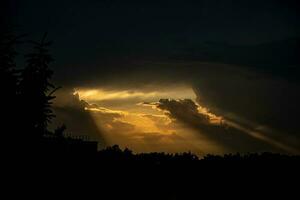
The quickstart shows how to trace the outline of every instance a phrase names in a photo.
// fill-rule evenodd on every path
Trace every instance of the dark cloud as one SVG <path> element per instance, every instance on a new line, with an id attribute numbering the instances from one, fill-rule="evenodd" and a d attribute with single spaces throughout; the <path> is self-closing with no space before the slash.
<path id="1" fill-rule="evenodd" d="M 106 131 L 109 130 L 109 132 L 116 133 L 116 132 L 125 133 L 134 131 L 135 127 L 134 125 L 120 120 L 124 115 L 124 113 L 119 111 L 114 111 L 101 107 L 96 104 L 90 104 L 84 100 L 80 100 L 78 94 L 72 94 L 74 93 L 67 90 L 62 90 L 57 93 L 57 97 L 54 103 L 54 110 L 56 117 L 53 122 L 52 127 L 53 128 L 63 123 L 67 125 L 67 134 L 78 136 L 88 136 L 90 140 L 95 140 L 99 142 L 99 147 L 103 147 L 108 145 L 105 137 Z"/>
<path id="2" fill-rule="evenodd" d="M 58 96 L 54 103 L 54 112 L 56 117 L 51 125 L 52 129 L 63 123 L 67 126 L 66 134 L 77 136 L 88 136 L 90 140 L 95 140 L 99 142 L 99 147 L 102 147 L 106 145 L 106 141 L 103 137 L 103 133 L 101 129 L 100 130 L 95 121 L 89 112 L 84 109 L 88 104 L 88 103 L 79 99 L 78 95 L 74 95 L 68 91 L 61 91 L 57 94 Z"/>
<path id="3" fill-rule="evenodd" d="M 186 123 L 191 124 L 195 124 L 199 125 L 200 124 L 209 125 L 209 117 L 203 114 L 199 113 L 197 109 L 198 107 L 192 100 L 188 99 L 180 100 L 160 99 L 158 105 L 157 103 L 157 108 L 168 111 L 169 116 L 174 119 Z"/>
<path id="4" fill-rule="evenodd" d="M 292 81 L 268 75 L 263 75 L 252 70 L 247 70 L 242 68 L 234 67 L 238 70 L 230 70 L 230 66 L 215 72 L 209 72 L 210 77 L 200 79 L 193 85 L 198 97 L 198 102 L 202 105 L 209 107 L 213 112 L 228 118 L 230 118 L 234 115 L 235 120 L 240 120 L 245 119 L 259 125 L 264 125 L 280 131 L 283 133 L 290 134 L 299 135 L 299 128 L 297 125 L 297 121 L 299 110 L 297 103 L 300 99 L 299 91 L 300 87 L 299 83 Z"/>
<path id="5" fill-rule="evenodd" d="M 209 122 L 209 118 L 204 114 L 201 113 L 197 110 L 198 106 L 191 100 L 179 100 L 161 99 L 157 104 L 157 108 L 167 111 L 168 115 L 172 118 L 179 121 L 192 128 L 198 130 L 199 134 L 204 135 L 208 138 L 216 142 L 221 146 L 225 147 L 229 152 L 247 152 L 272 151 L 289 153 L 293 153 L 277 144 L 273 139 L 265 139 L 263 135 L 260 136 L 259 132 L 252 134 L 252 130 L 244 128 L 238 128 L 234 126 L 224 126 L 212 124 Z"/>
<path id="6" fill-rule="evenodd" d="M 50 39 L 54 40 L 53 51 L 55 57 L 58 62 L 56 68 L 62 80 L 68 75 L 83 76 L 86 68 L 91 72 L 88 76 L 94 73 L 97 69 L 104 74 L 117 72 L 121 69 L 117 65 L 121 63 L 128 63 L 133 58 L 162 58 L 173 56 L 199 60 L 199 58 L 225 61 L 237 55 L 235 63 L 244 63 L 248 58 L 252 62 L 251 56 L 263 58 L 265 48 L 260 48 L 259 54 L 253 46 L 277 41 L 285 41 L 289 38 L 299 37 L 300 28 L 298 23 L 300 19 L 299 10 L 299 3 L 295 0 L 270 0 L 266 1 L 254 0 L 236 1 L 232 0 L 222 1 L 212 0 L 184 1 L 177 0 L 160 2 L 154 1 L 145 2 L 137 1 L 90 1 L 78 0 L 74 1 L 66 0 L 44 0 L 43 2 L 36 0 L 21 1 L 11 0 L 12 20 L 17 26 L 17 32 L 30 34 L 33 38 L 38 39 L 45 31 L 49 32 Z M 268 53 L 266 56 L 268 60 L 279 57 Z M 106 64 L 115 67 L 105 69 Z M 228 44 L 225 48 L 223 44 Z"/>

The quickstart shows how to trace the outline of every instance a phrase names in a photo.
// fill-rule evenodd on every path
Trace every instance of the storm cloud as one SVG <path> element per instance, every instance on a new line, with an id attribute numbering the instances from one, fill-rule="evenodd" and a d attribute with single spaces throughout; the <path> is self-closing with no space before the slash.
<path id="1" fill-rule="evenodd" d="M 194 129 L 198 131 L 198 134 L 201 134 L 222 146 L 229 152 L 256 152 L 271 151 L 288 153 L 292 153 L 299 152 L 297 148 L 289 147 L 290 143 L 284 144 L 282 140 L 276 141 L 275 137 L 271 139 L 272 135 L 266 135 L 260 130 L 251 129 L 237 125 L 229 120 L 225 122 L 221 119 L 220 123 L 215 124 L 210 122 L 210 117 L 205 113 L 201 113 L 198 108 L 199 107 L 196 103 L 189 99 L 179 100 L 166 99 L 162 99 L 156 103 L 156 108 L 166 111 L 166 114 L 176 121 Z"/>

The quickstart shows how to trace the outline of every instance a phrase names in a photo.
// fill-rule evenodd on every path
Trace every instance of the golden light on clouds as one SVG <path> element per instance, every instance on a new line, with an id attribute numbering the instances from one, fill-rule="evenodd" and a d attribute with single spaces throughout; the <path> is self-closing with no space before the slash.
<path id="1" fill-rule="evenodd" d="M 105 100 L 128 99 L 136 99 L 151 100 L 156 101 L 162 98 L 185 99 L 185 98 L 195 100 L 196 96 L 192 88 L 181 86 L 175 86 L 177 87 L 167 88 L 162 88 L 164 87 L 159 88 L 154 91 L 148 91 L 122 90 L 113 90 L 95 89 L 91 89 L 81 88 L 75 89 L 75 93 L 78 93 L 81 99 L 83 99 L 89 102 L 101 101 Z"/>
<path id="2" fill-rule="evenodd" d="M 239 124 L 223 118 L 212 113 L 206 108 L 196 103 L 196 95 L 191 87 L 185 86 L 171 86 L 167 87 L 158 87 L 151 90 L 116 90 L 80 88 L 76 89 L 74 94 L 87 103 L 85 108 L 90 114 L 108 145 L 112 145 L 117 144 L 124 148 L 127 147 L 136 152 L 161 152 L 161 151 L 173 153 L 191 151 L 199 155 L 228 153 L 238 151 L 243 151 L 248 152 L 252 149 L 264 149 L 266 145 L 255 146 L 256 141 L 264 142 L 272 147 L 278 148 L 288 152 L 294 152 L 294 149 L 290 148 L 282 143 L 275 140 L 263 133 L 258 131 L 253 131 Z"/>
<path id="3" fill-rule="evenodd" d="M 168 116 L 165 111 L 158 109 L 155 104 L 161 99 L 191 99 L 195 102 L 196 96 L 191 87 L 183 86 L 175 86 L 166 88 L 163 87 L 148 91 L 120 90 L 89 89 L 81 88 L 75 90 L 75 94 L 79 95 L 80 99 L 92 104 L 97 104 L 97 106 L 91 106 L 87 108 L 93 117 L 99 129 L 103 130 L 105 139 L 111 144 L 118 144 L 122 147 L 128 147 L 137 152 L 149 152 L 153 151 L 178 152 L 191 151 L 200 155 L 205 152 L 219 153 L 225 150 L 205 137 L 200 135 L 193 130 L 175 121 Z M 208 110 L 199 106 L 199 112 L 205 113 L 215 121 L 220 118 L 208 112 Z M 143 103 L 147 101 L 147 105 Z M 114 103 L 117 100 L 117 104 Z"/>
<path id="4" fill-rule="evenodd" d="M 149 98 L 157 96 L 157 93 L 155 92 L 151 92 L 147 93 L 132 91 L 109 91 L 93 89 L 91 90 L 82 90 L 78 89 L 80 90 L 76 90 L 76 94 L 77 92 L 83 100 L 84 99 L 87 101 L 97 101 L 106 100 L 119 99 L 138 98 L 138 97 Z"/>

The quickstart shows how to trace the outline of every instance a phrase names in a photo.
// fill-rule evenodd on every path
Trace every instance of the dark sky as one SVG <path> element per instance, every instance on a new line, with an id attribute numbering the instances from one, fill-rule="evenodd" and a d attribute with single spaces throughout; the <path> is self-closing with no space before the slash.
<path id="1" fill-rule="evenodd" d="M 27 33 L 31 39 L 39 39 L 44 32 L 48 32 L 50 39 L 54 41 L 51 51 L 56 61 L 53 66 L 55 73 L 55 81 L 67 88 L 88 86 L 89 87 L 136 89 L 145 90 L 147 85 L 155 85 L 179 83 L 186 83 L 191 85 L 197 94 L 198 100 L 213 111 L 233 120 L 262 124 L 297 138 L 295 144 L 299 145 L 300 130 L 297 124 L 299 119 L 300 85 L 299 80 L 300 8 L 298 0 L 204 0 L 190 1 L 168 0 L 164 1 L 108 0 L 26 0 L 21 1 L 11 0 L 8 4 L 10 17 L 9 21 L 17 34 Z"/>
<path id="2" fill-rule="evenodd" d="M 191 51 L 196 51 L 202 47 L 203 43 L 216 43 L 220 45 L 253 45 L 289 39 L 299 37 L 299 7 L 297 1 L 269 0 L 262 1 L 256 0 L 228 0 L 224 1 L 214 0 L 182 1 L 175 0 L 171 1 L 148 1 L 94 0 L 90 1 L 78 0 L 74 1 L 68 0 L 32 0 L 24 1 L 12 0 L 10 4 L 12 8 L 14 21 L 17 26 L 18 31 L 29 34 L 34 38 L 38 38 L 45 31 L 49 32 L 49 36 L 57 44 L 53 47 L 57 60 L 68 63 L 89 62 L 93 63 L 99 60 L 99 56 L 111 56 L 115 59 L 118 56 L 168 56 Z"/>
<path id="3" fill-rule="evenodd" d="M 89 67 L 89 71 L 98 71 L 99 66 L 106 67 L 118 63 L 127 64 L 141 59 L 154 60 L 178 59 L 208 61 L 256 66 L 265 69 L 270 64 L 279 64 L 289 62 L 293 65 L 299 61 L 295 57 L 295 43 L 299 44 L 299 3 L 295 0 L 268 0 L 264 1 L 254 0 L 246 0 L 242 1 L 232 0 L 221 1 L 215 0 L 183 1 L 128 1 L 110 0 L 90 1 L 78 0 L 74 1 L 68 0 L 30 0 L 26 1 L 10 0 L 11 19 L 17 32 L 29 34 L 32 39 L 40 38 L 43 33 L 47 31 L 50 37 L 55 43 L 51 49 L 58 62 L 55 66 L 58 73 L 56 78 L 74 71 L 74 76 L 78 73 L 91 79 L 90 74 L 85 74 L 85 68 Z M 262 55 L 275 45 L 275 50 L 267 55 Z M 278 58 L 278 54 L 283 54 L 283 58 Z M 285 49 L 291 49 L 288 53 Z"/>

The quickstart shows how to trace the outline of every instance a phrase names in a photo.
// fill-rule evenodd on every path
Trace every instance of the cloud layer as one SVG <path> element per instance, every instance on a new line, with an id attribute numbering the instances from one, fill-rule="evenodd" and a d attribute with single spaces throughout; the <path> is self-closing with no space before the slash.
<path id="1" fill-rule="evenodd" d="M 118 144 L 122 147 L 128 147 L 137 152 L 159 151 L 174 152 L 191 151 L 199 155 L 204 155 L 208 153 L 220 154 L 234 152 L 261 152 L 266 151 L 290 153 L 294 153 L 298 151 L 296 145 L 293 145 L 271 135 L 266 134 L 265 129 L 253 129 L 229 119 L 223 120 L 222 117 L 214 115 L 191 99 L 161 99 L 156 102 L 131 103 L 131 108 L 133 112 L 127 112 L 128 104 L 121 110 L 104 107 L 81 100 L 78 94 L 60 92 L 66 95 L 60 95 L 55 104 L 55 110 L 58 117 L 56 122 L 62 122 L 66 123 L 70 133 L 77 135 L 87 135 L 91 138 L 100 142 L 100 148 L 109 145 Z M 134 107 L 146 107 L 140 110 Z"/>
<path id="2" fill-rule="evenodd" d="M 290 143 L 285 144 L 283 140 L 277 140 L 271 137 L 275 135 L 267 135 L 261 130 L 255 130 L 242 125 L 239 125 L 229 120 L 224 121 L 221 119 L 220 123 L 217 124 L 210 122 L 210 118 L 209 113 L 201 113 L 196 103 L 189 99 L 181 100 L 161 99 L 156 105 L 158 109 L 162 109 L 174 120 L 180 122 L 189 127 L 197 130 L 198 134 L 202 135 L 211 140 L 217 143 L 226 149 L 230 152 L 255 152 L 270 151 L 290 153 L 299 153 L 299 149 L 295 145 L 294 147 L 290 146 Z"/>

